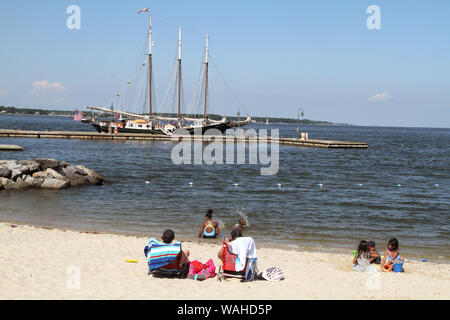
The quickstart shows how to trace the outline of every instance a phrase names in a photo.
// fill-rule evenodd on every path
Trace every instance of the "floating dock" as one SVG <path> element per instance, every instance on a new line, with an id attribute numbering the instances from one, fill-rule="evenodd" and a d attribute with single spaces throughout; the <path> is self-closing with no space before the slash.
<path id="1" fill-rule="evenodd" d="M 136 140 L 159 141 L 174 141 L 174 137 L 165 135 L 136 134 L 126 133 L 113 134 L 92 132 L 68 131 L 34 131 L 20 130 L 0 129 L 0 137 L 21 138 L 42 138 L 65 139 L 109 140 Z M 336 148 L 355 148 L 360 149 L 368 148 L 368 144 L 363 142 L 338 141 L 310 139 L 304 140 L 293 138 L 281 138 L 273 139 L 268 135 L 266 143 L 278 143 L 282 145 L 305 147 Z M 259 138 L 255 137 L 221 136 L 202 135 L 202 141 L 209 142 L 220 139 L 237 142 L 257 142 Z M 187 140 L 195 141 L 199 137 L 192 135 L 187 136 L 176 136 L 176 141 Z"/>
<path id="2" fill-rule="evenodd" d="M 22 151 L 23 149 L 23 147 L 15 145 L 6 145 L 0 144 L 0 151 Z"/>

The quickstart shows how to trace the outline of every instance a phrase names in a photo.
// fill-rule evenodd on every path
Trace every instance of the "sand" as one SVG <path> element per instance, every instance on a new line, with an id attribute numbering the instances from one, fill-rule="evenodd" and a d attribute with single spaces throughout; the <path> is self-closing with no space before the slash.
<path id="1" fill-rule="evenodd" d="M 384 273 L 366 274 L 352 271 L 352 256 L 351 249 L 348 255 L 313 252 L 304 252 L 257 246 L 258 264 L 260 271 L 273 266 L 280 266 L 285 273 L 286 279 L 279 282 L 257 281 L 243 284 L 234 278 L 220 282 L 216 278 L 200 281 L 185 279 L 159 279 L 147 275 L 147 266 L 143 251 L 148 238 L 106 234 L 90 234 L 70 231 L 47 229 L 23 225 L 13 228 L 8 223 L 0 223 L 0 299 L 185 299 L 189 300 L 208 299 L 248 299 L 252 300 L 273 299 L 279 300 L 290 299 L 450 299 L 450 265 L 413 261 L 405 262 L 405 273 Z M 190 259 L 205 262 L 211 257 L 219 267 L 217 253 L 221 246 L 201 240 L 197 242 L 183 242 L 183 248 L 191 251 Z M 137 259 L 138 263 L 127 263 L 125 259 Z M 402 252 L 406 259 L 408 253 Z"/>

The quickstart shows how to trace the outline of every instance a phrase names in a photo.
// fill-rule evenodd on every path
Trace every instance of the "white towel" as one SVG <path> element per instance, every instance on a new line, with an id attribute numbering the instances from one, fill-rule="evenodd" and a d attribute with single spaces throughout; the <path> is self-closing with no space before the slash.
<path id="1" fill-rule="evenodd" d="M 244 270 L 247 258 L 257 258 L 256 250 L 255 246 L 254 239 L 250 237 L 240 237 L 235 240 L 231 242 L 231 250 L 233 254 L 236 254 L 239 260 L 239 265 L 236 265 L 236 271 L 240 271 Z"/>

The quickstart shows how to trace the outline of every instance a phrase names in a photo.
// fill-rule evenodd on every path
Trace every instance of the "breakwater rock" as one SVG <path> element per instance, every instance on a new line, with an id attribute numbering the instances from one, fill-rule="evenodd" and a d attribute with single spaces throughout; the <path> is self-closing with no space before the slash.
<path id="1" fill-rule="evenodd" d="M 106 179 L 99 174 L 81 165 L 73 165 L 63 161 L 60 162 L 54 159 L 37 158 L 33 160 L 0 160 L 0 190 L 20 189 L 31 188 L 51 189 L 55 190 L 84 185 L 103 185 Z"/>

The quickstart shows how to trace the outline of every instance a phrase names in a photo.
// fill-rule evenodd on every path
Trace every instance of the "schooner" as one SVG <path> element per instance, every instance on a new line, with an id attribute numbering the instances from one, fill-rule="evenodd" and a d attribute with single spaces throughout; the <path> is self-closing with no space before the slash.
<path id="1" fill-rule="evenodd" d="M 178 48 L 177 53 L 176 80 L 177 112 L 175 117 L 162 116 L 154 113 L 153 108 L 153 102 L 154 94 L 152 86 L 153 81 L 152 58 L 152 25 L 151 16 L 149 13 L 148 50 L 146 61 L 143 65 L 147 64 L 147 72 L 148 114 L 144 113 L 140 114 L 128 111 L 114 110 L 113 104 L 110 109 L 102 107 L 90 106 L 84 106 L 92 111 L 92 116 L 89 122 L 98 132 L 116 133 L 127 133 L 160 134 L 170 135 L 177 129 L 184 129 L 190 133 L 199 132 L 203 133 L 209 129 L 216 129 L 223 133 L 230 128 L 246 125 L 252 122 L 249 115 L 245 121 L 232 121 L 224 117 L 220 120 L 213 120 L 208 117 L 208 104 L 209 90 L 208 83 L 209 61 L 209 36 L 206 34 L 206 42 L 205 55 L 203 65 L 203 86 L 202 88 L 203 118 L 184 116 L 181 111 L 182 97 L 181 87 L 182 85 L 182 31 L 180 26 L 178 29 Z M 100 112 L 113 115 L 115 120 L 103 120 L 93 114 L 95 112 Z M 138 10 L 138 13 L 143 12 L 151 12 L 148 8 Z"/>

